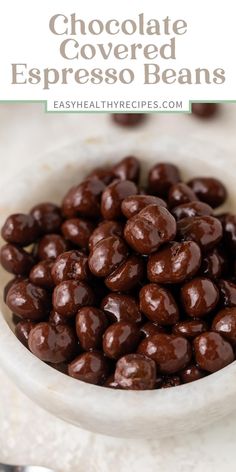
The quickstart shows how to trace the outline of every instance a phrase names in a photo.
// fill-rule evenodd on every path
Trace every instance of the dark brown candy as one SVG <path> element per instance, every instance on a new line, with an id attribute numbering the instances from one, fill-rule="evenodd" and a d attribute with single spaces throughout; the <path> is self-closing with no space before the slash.
<path id="1" fill-rule="evenodd" d="M 22 214 L 14 214 L 9 216 L 5 222 L 2 228 L 1 233 L 2 237 L 5 241 L 9 243 L 14 244 L 21 246 L 27 246 L 34 242 L 38 238 L 40 231 L 39 227 L 37 222 L 32 215 Z"/>
<path id="2" fill-rule="evenodd" d="M 49 289 L 53 288 L 54 284 L 54 282 L 52 278 L 51 270 L 53 265 L 53 261 L 49 259 L 48 259 L 41 261 L 33 267 L 30 273 L 29 278 L 32 283 L 36 285 L 44 288 Z"/>
<path id="3" fill-rule="evenodd" d="M 8 282 L 5 286 L 3 292 L 3 297 L 4 303 L 6 303 L 7 295 L 11 287 L 15 284 L 22 280 L 25 280 L 25 278 L 21 276 L 17 276 L 10 280 Z"/>
<path id="4" fill-rule="evenodd" d="M 101 307 L 104 311 L 110 320 L 112 322 L 127 321 L 133 323 L 140 323 L 142 319 L 142 316 L 137 303 L 134 297 L 128 295 L 112 293 L 109 294 L 102 300 Z"/>
<path id="5" fill-rule="evenodd" d="M 145 115 L 141 113 L 113 113 L 112 116 L 112 120 L 117 124 L 124 127 L 132 127 L 136 126 L 140 124 L 144 121 Z"/>
<path id="6" fill-rule="evenodd" d="M 137 187 L 134 182 L 127 180 L 116 180 L 109 185 L 104 191 L 102 195 L 101 204 L 101 211 L 103 218 L 108 220 L 119 219 L 122 215 L 121 207 L 122 201 L 126 198 L 131 195 L 137 195 L 138 191 Z"/>
<path id="7" fill-rule="evenodd" d="M 187 367 L 182 371 L 181 370 L 180 376 L 183 383 L 189 383 L 200 379 L 206 376 L 206 373 L 200 369 L 199 368 L 199 367 L 195 365 L 191 365 Z"/>
<path id="8" fill-rule="evenodd" d="M 224 268 L 224 264 L 221 253 L 215 248 L 213 250 L 205 255 L 202 261 L 201 274 L 212 279 L 216 279 L 220 278 Z"/>
<path id="9" fill-rule="evenodd" d="M 220 297 L 222 302 L 225 307 L 236 307 L 236 284 L 228 280 L 223 280 L 223 279 L 218 282 L 218 286 L 220 291 Z"/>
<path id="10" fill-rule="evenodd" d="M 198 201 L 193 201 L 191 202 L 182 204 L 177 206 L 171 210 L 173 215 L 175 216 L 176 220 L 180 220 L 186 217 L 203 216 L 212 216 L 213 214 L 213 210 L 208 204 Z"/>
<path id="11" fill-rule="evenodd" d="M 98 225 L 91 235 L 89 241 L 89 247 L 90 251 L 94 249 L 95 245 L 102 240 L 105 239 L 110 236 L 117 236 L 122 237 L 123 235 L 123 227 L 122 223 L 115 221 L 110 220 L 112 221 L 104 221 Z"/>
<path id="12" fill-rule="evenodd" d="M 77 342 L 75 336 L 74 331 L 70 326 L 66 325 L 60 325 L 56 326 L 51 324 L 47 322 L 43 322 L 38 324 L 30 331 L 28 343 L 29 348 L 33 354 L 43 361 L 57 364 L 63 362 L 71 360 L 76 351 Z"/>
<path id="13" fill-rule="evenodd" d="M 188 184 L 192 189 L 199 199 L 200 200 L 208 204 L 213 208 L 217 208 L 219 206 L 224 203 L 227 197 L 227 192 L 225 187 L 222 182 L 215 178 L 211 177 L 199 177 L 189 180 Z"/>
<path id="14" fill-rule="evenodd" d="M 108 185 L 114 178 L 114 176 L 111 168 L 109 167 L 98 167 L 93 170 L 87 175 L 86 180 L 95 179 L 101 180 L 105 185 Z"/>
<path id="15" fill-rule="evenodd" d="M 49 316 L 49 318 L 48 320 L 50 324 L 58 325 L 63 324 L 69 324 L 71 323 L 71 319 L 64 316 L 58 313 L 54 310 L 52 310 Z"/>
<path id="16" fill-rule="evenodd" d="M 155 361 L 160 372 L 164 374 L 169 374 L 176 373 L 180 370 L 186 367 L 190 361 L 192 355 L 191 346 L 188 340 L 182 336 L 162 334 L 161 333 L 148 337 L 143 340 L 139 346 L 138 351 L 139 353 L 151 358 Z"/>
<path id="17" fill-rule="evenodd" d="M 86 248 L 88 245 L 89 239 L 94 229 L 94 225 L 90 222 L 86 220 L 79 218 L 71 218 L 73 219 L 69 219 L 64 222 L 61 228 L 62 233 L 65 239 L 82 248 Z"/>
<path id="18" fill-rule="evenodd" d="M 181 180 L 178 168 L 174 165 L 170 163 L 158 163 L 152 167 L 149 173 L 148 180 L 148 188 L 151 194 L 157 195 L 162 198 L 167 198 L 169 190 L 171 186 L 177 183 Z"/>
<path id="19" fill-rule="evenodd" d="M 200 368 L 208 372 L 212 373 L 217 371 L 234 361 L 234 354 L 232 346 L 218 333 L 214 332 L 206 332 L 195 338 L 194 343 L 195 359 Z"/>
<path id="20" fill-rule="evenodd" d="M 30 270 L 34 264 L 34 258 L 27 252 L 23 249 L 18 247 L 11 244 L 6 244 L 1 247 L 0 254 L 0 260 L 1 264 L 6 271 L 11 273 L 15 275 L 28 275 Z"/>
<path id="21" fill-rule="evenodd" d="M 206 331 L 207 331 L 207 325 L 204 321 L 200 320 L 185 320 L 187 321 L 182 321 L 177 323 L 173 326 L 172 333 L 174 334 L 183 336 L 191 340 Z"/>
<path id="22" fill-rule="evenodd" d="M 115 323 L 108 327 L 104 334 L 103 339 L 103 350 L 107 357 L 114 359 L 118 359 L 122 356 L 136 350 L 136 348 L 140 339 L 140 332 L 137 326 L 133 323 L 125 321 L 120 321 Z"/>
<path id="23" fill-rule="evenodd" d="M 200 267 L 201 263 L 201 252 L 199 247 L 194 241 L 188 241 L 182 243 L 172 242 L 154 254 L 149 257 L 147 268 L 148 278 L 151 282 L 155 282 L 163 284 L 170 283 L 176 284 L 177 283 L 181 283 L 195 275 Z"/>
<path id="24" fill-rule="evenodd" d="M 61 236 L 57 234 L 47 234 L 39 241 L 38 246 L 36 249 L 36 255 L 39 259 L 40 260 L 51 259 L 55 259 L 62 253 L 68 250 L 69 246 L 66 240 Z"/>
<path id="25" fill-rule="evenodd" d="M 128 249 L 126 245 L 122 239 L 116 236 L 111 236 L 98 242 L 90 253 L 89 258 L 89 267 L 92 273 L 98 277 L 106 277 L 110 275 L 122 262 L 124 262 L 128 255 Z"/>
<path id="26" fill-rule="evenodd" d="M 41 203 L 36 205 L 31 209 L 30 213 L 38 223 L 41 233 L 45 234 L 50 233 L 57 233 L 60 229 L 60 227 L 63 221 L 60 208 L 56 205 L 52 203 L 47 202 L 45 203 Z"/>
<path id="27" fill-rule="evenodd" d="M 188 240 L 195 241 L 205 252 L 212 249 L 221 241 L 223 233 L 222 225 L 218 219 L 211 216 L 203 216 L 201 217 L 185 218 L 178 221 L 177 226 L 178 234 L 181 240 L 190 241 Z"/>
<path id="28" fill-rule="evenodd" d="M 31 321 L 19 321 L 16 326 L 15 328 L 15 332 L 16 336 L 23 345 L 28 348 L 28 342 L 30 331 L 35 327 L 35 323 Z"/>
<path id="29" fill-rule="evenodd" d="M 236 255 L 236 215 L 232 215 L 230 214 L 225 217 L 223 225 L 224 231 L 224 237 L 226 246 L 233 254 L 235 258 Z"/>
<path id="30" fill-rule="evenodd" d="M 150 322 L 146 322 L 140 329 L 140 330 L 142 337 L 146 337 L 144 338 L 151 336 L 155 334 L 161 333 L 165 333 L 165 328 L 157 323 L 152 322 L 148 321 Z"/>
<path id="31" fill-rule="evenodd" d="M 158 197 L 150 195 L 137 195 L 133 196 L 130 196 L 123 200 L 123 201 L 121 205 L 122 212 L 127 219 L 131 218 L 133 216 L 137 215 L 141 210 L 145 208 L 149 205 L 154 204 L 165 207 L 167 207 L 167 203 L 162 199 Z"/>
<path id="32" fill-rule="evenodd" d="M 197 117 L 205 119 L 210 118 L 214 116 L 218 113 L 219 109 L 219 105 L 216 103 L 193 103 L 192 106 L 192 111 L 193 115 L 197 116 Z"/>
<path id="33" fill-rule="evenodd" d="M 169 290 L 156 284 L 149 284 L 144 286 L 141 290 L 139 294 L 140 302 L 140 310 L 152 321 L 156 322 L 161 325 L 170 325 L 174 324 L 178 321 L 179 317 L 179 312 L 178 307 L 172 295 Z"/>
<path id="34" fill-rule="evenodd" d="M 176 221 L 169 211 L 164 207 L 154 204 L 146 207 L 136 215 L 129 219 L 125 226 L 124 235 L 127 242 L 136 252 L 143 254 L 149 254 L 156 251 L 163 244 L 175 238 L 176 232 Z"/>
<path id="35" fill-rule="evenodd" d="M 198 277 L 186 283 L 181 289 L 181 297 L 184 308 L 188 315 L 195 318 L 198 318 L 206 315 L 216 308 L 219 300 L 219 292 L 217 287 L 212 280 L 202 277 Z"/>
<path id="36" fill-rule="evenodd" d="M 68 374 L 72 377 L 78 380 L 88 383 L 92 384 L 99 385 L 103 384 L 106 379 L 109 371 L 108 367 L 108 363 L 102 353 L 98 352 L 88 352 L 80 355 L 73 360 L 68 366 Z"/>
<path id="37" fill-rule="evenodd" d="M 16 314 L 23 319 L 35 321 L 41 320 L 47 317 L 51 307 L 50 299 L 48 294 L 46 290 L 31 283 L 27 280 L 23 280 L 13 284 L 9 290 L 7 296 L 6 303 L 9 308 Z"/>
<path id="38" fill-rule="evenodd" d="M 135 287 L 141 280 L 144 274 L 144 261 L 140 257 L 136 256 L 131 256 L 124 262 L 107 277 L 106 276 L 105 282 L 106 286 L 112 291 L 128 291 Z"/>
<path id="39" fill-rule="evenodd" d="M 76 316 L 76 332 L 80 342 L 82 349 L 86 351 L 98 349 L 102 346 L 102 336 L 107 327 L 107 320 L 105 315 L 103 311 L 94 307 L 88 306 L 80 309 Z"/>
<path id="40" fill-rule="evenodd" d="M 92 218 L 100 216 L 100 202 L 102 193 L 105 188 L 105 184 L 101 180 L 97 179 L 90 179 L 83 182 L 77 186 L 71 188 L 64 198 L 62 204 L 62 211 L 65 217 L 69 218 L 73 218 L 79 216 L 83 216 L 87 218 Z"/>
<path id="41" fill-rule="evenodd" d="M 226 308 L 220 311 L 215 317 L 212 324 L 212 329 L 220 334 L 226 339 L 230 342 L 235 345 L 236 343 L 236 307 L 232 307 L 230 308 Z"/>
<path id="42" fill-rule="evenodd" d="M 115 380 L 120 388 L 126 389 L 137 390 L 150 390 L 155 388 L 156 378 L 156 367 L 155 362 L 151 359 L 143 356 L 139 354 L 129 354 L 119 359 L 116 365 L 115 376 Z"/>
<path id="43" fill-rule="evenodd" d="M 198 200 L 198 198 L 194 192 L 189 186 L 184 183 L 180 182 L 177 183 L 170 187 L 168 194 L 168 201 L 169 207 L 173 208 L 179 205 L 184 204 Z"/>
<path id="44" fill-rule="evenodd" d="M 86 283 L 73 280 L 68 280 L 63 282 L 56 286 L 53 292 L 53 307 L 55 311 L 64 316 L 69 318 L 75 316 L 79 309 L 83 306 L 89 305 L 93 305 L 94 299 L 93 291 L 91 289 Z"/>
<path id="45" fill-rule="evenodd" d="M 91 274 L 88 265 L 88 258 L 78 250 L 72 250 L 63 253 L 57 257 L 56 261 L 53 264 L 51 272 L 53 281 L 55 285 L 57 285 L 62 282 L 68 280 L 86 281 L 89 280 Z"/>
<path id="46" fill-rule="evenodd" d="M 104 387 L 118 389 L 120 388 L 118 384 L 114 378 L 114 374 L 113 374 L 111 375 L 110 375 L 103 385 Z"/>
<path id="47" fill-rule="evenodd" d="M 181 384 L 181 380 L 179 376 L 175 375 L 167 375 L 169 376 L 164 376 L 162 383 L 161 388 L 169 388 L 179 386 Z"/>
<path id="48" fill-rule="evenodd" d="M 127 156 L 111 168 L 115 177 L 121 180 L 127 180 L 132 181 L 138 183 L 139 179 L 140 171 L 140 165 L 139 161 L 136 157 L 132 156 Z"/>

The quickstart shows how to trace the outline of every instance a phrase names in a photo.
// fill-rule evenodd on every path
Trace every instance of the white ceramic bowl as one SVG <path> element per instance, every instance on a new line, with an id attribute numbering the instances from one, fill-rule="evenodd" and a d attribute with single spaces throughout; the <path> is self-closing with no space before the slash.
<path id="1" fill-rule="evenodd" d="M 73 379 L 62 374 L 40 361 L 21 345 L 11 330 L 9 312 L 2 301 L 1 307 L 2 313 L 0 317 L 0 354 L 1 366 L 21 390 L 42 407 L 68 422 L 91 431 L 114 436 L 140 438 L 168 436 L 186 432 L 208 424 L 232 411 L 235 407 L 236 387 L 236 362 L 216 373 L 191 384 L 169 389 L 138 392 L 114 390 L 90 385 Z M 95 166 L 113 162 L 129 154 L 134 154 L 141 158 L 144 170 L 157 161 L 171 161 L 178 164 L 183 170 L 183 176 L 187 178 L 196 175 L 213 175 L 224 180 L 231 193 L 231 200 L 229 206 L 236 200 L 236 189 L 233 157 L 225 157 L 223 152 L 208 145 L 187 140 L 182 144 L 178 138 L 160 137 L 154 139 L 144 134 L 134 141 L 134 135 L 127 135 L 122 142 L 108 141 L 103 138 L 77 142 L 66 148 L 42 157 L 9 182 L 0 197 L 0 224 L 10 212 L 26 211 L 36 202 L 49 200 L 59 202 L 69 186 L 80 181 L 86 173 Z M 1 292 L 7 279 L 6 275 L 1 270 Z"/>

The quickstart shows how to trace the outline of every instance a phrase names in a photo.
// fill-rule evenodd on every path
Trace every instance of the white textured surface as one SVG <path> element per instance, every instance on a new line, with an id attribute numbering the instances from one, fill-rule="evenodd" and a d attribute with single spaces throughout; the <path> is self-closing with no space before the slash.
<path id="1" fill-rule="evenodd" d="M 157 441 L 141 441 L 110 439 L 84 432 L 65 424 L 49 415 L 34 405 L 20 393 L 6 378 L 4 374 L 0 373 L 0 460 L 41 463 L 56 468 L 60 471 L 126 471 L 184 471 L 235 471 L 235 450 L 236 414 L 206 429 L 185 436 Z M 40 106 L 18 106 L 0 106 L 0 129 L 1 183 L 22 166 L 33 160 L 35 156 L 77 137 L 85 136 L 90 137 L 104 132 L 122 136 L 126 132 L 111 127 L 105 115 L 90 116 L 80 115 L 44 115 Z M 222 117 L 208 126 L 187 116 L 151 116 L 146 126 L 147 133 L 154 133 L 156 137 L 164 132 L 177 135 L 182 139 L 189 135 L 212 141 L 229 151 L 233 159 L 236 151 L 235 133 L 236 115 L 236 108 L 232 105 L 226 108 Z M 137 131 L 131 132 L 134 136 Z"/>

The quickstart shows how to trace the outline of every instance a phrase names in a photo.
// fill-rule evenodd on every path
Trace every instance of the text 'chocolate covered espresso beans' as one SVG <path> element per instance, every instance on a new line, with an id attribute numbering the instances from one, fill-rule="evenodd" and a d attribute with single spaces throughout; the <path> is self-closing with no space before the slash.
<path id="1" fill-rule="evenodd" d="M 167 389 L 198 380 L 226 366 L 236 359 L 236 215 L 227 212 L 216 214 L 214 209 L 226 201 L 227 193 L 224 184 L 214 177 L 194 177 L 187 182 L 181 181 L 181 174 L 176 165 L 166 162 L 156 163 L 149 172 L 147 183 L 143 180 L 140 161 L 136 156 L 128 155 L 118 162 L 111 159 L 104 166 L 89 169 L 83 182 L 75 177 L 74 185 L 62 199 L 62 206 L 48 202 L 36 204 L 28 214 L 16 213 L 8 217 L 2 228 L 2 236 L 5 241 L 0 253 L 1 266 L 13 276 L 4 289 L 4 300 L 9 308 L 17 339 L 37 357 L 59 371 L 81 381 L 114 389 L 139 390 Z"/>

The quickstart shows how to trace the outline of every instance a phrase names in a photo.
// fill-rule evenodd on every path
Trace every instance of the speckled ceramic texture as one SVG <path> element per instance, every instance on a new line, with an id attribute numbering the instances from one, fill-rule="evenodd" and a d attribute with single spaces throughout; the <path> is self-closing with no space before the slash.
<path id="1" fill-rule="evenodd" d="M 139 392 L 112 390 L 83 383 L 63 375 L 40 361 L 24 348 L 16 338 L 11 329 L 9 312 L 1 300 L 0 335 L 0 361 L 3 368 L 21 390 L 42 407 L 68 422 L 91 431 L 113 436 L 137 438 L 160 437 L 179 434 L 204 426 L 229 413 L 235 408 L 236 384 L 236 362 L 214 374 L 191 384 L 169 389 Z M 134 154 L 141 158 L 144 174 L 149 167 L 158 161 L 170 161 L 176 163 L 183 171 L 183 179 L 196 175 L 213 175 L 222 179 L 230 190 L 230 199 L 226 208 L 233 207 L 233 203 L 236 199 L 236 190 L 235 179 L 232 171 L 233 163 L 225 168 L 225 157 L 223 152 L 194 141 L 180 145 L 178 141 L 164 137 L 153 139 L 144 134 L 134 141 L 132 137 L 127 137 L 123 142 L 106 140 L 101 138 L 82 142 L 75 142 L 66 148 L 43 156 L 8 183 L 0 197 L 0 224 L 8 214 L 17 211 L 26 211 L 35 203 L 48 200 L 59 202 L 69 186 L 77 183 L 95 166 L 114 162 L 127 155 Z M 1 291 L 8 278 L 1 270 Z"/>

